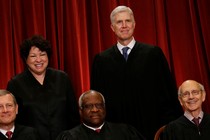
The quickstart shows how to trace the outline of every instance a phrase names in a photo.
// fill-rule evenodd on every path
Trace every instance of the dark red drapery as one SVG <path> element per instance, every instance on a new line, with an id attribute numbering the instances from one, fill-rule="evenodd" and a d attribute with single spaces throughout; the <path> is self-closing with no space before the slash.
<path id="1" fill-rule="evenodd" d="M 25 39 L 35 34 L 42 34 L 52 43 L 53 53 L 50 65 L 55 68 L 63 70 L 68 73 L 72 81 L 77 96 L 89 88 L 90 71 L 93 58 L 95 54 L 109 47 L 116 42 L 116 38 L 110 28 L 110 21 L 109 16 L 112 9 L 119 5 L 126 5 L 132 8 L 135 15 L 136 22 L 135 39 L 139 41 L 160 46 L 163 50 L 171 67 L 172 72 L 176 79 L 177 85 L 181 84 L 184 80 L 190 79 L 194 79 L 204 84 L 207 92 L 207 98 L 203 108 L 210 113 L 210 24 L 210 0 L 111 0 L 107 1 L 97 0 L 0 0 L 0 25 L 1 29 L 0 36 L 0 52 L 1 56 L 0 61 L 0 88 L 6 88 L 7 81 L 14 75 L 19 73 L 24 69 L 23 64 L 19 55 L 19 45 Z"/>

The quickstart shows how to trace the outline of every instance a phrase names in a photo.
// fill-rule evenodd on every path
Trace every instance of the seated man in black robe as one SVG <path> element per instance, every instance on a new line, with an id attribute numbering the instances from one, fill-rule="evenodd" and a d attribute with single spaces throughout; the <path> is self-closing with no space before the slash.
<path id="1" fill-rule="evenodd" d="M 167 125 L 166 126 L 163 133 L 163 139 L 166 140 L 209 140 L 210 138 L 210 115 L 202 111 L 202 104 L 205 100 L 206 97 L 206 93 L 204 87 L 199 83 L 193 80 L 188 80 L 184 82 L 183 82 L 178 91 L 178 98 L 180 102 L 180 103 L 185 111 L 184 115 L 177 119 L 177 120 L 173 121 Z"/>
<path id="2" fill-rule="evenodd" d="M 30 127 L 23 126 L 21 125 L 15 124 L 16 115 L 18 112 L 18 105 L 14 96 L 13 95 L 13 94 L 6 90 L 0 90 L 0 140 L 36 140 L 40 140 L 37 133 L 34 128 Z"/>
<path id="3" fill-rule="evenodd" d="M 82 94 L 79 99 L 79 111 L 82 122 L 83 123 L 70 130 L 65 131 L 61 133 L 60 134 L 57 138 L 57 140 L 144 140 L 144 137 L 133 127 L 129 125 L 125 124 L 114 123 L 106 122 L 105 119 L 106 113 L 105 104 L 105 100 L 102 94 L 98 92 L 93 90 L 89 90 Z"/>

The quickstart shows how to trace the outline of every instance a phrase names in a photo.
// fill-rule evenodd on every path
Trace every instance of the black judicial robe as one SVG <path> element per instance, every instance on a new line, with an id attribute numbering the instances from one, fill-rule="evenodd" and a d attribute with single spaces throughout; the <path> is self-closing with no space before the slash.
<path id="1" fill-rule="evenodd" d="M 101 133 L 98 133 L 88 128 L 82 124 L 70 130 L 65 131 L 63 132 L 58 136 L 56 140 L 144 140 L 144 137 L 133 127 L 129 125 L 123 124 L 117 124 L 106 122 L 105 123 L 100 132 Z"/>
<path id="2" fill-rule="evenodd" d="M 40 138 L 37 132 L 34 128 L 30 127 L 28 127 L 20 125 L 15 125 L 15 127 L 13 135 L 11 140 L 40 140 Z M 0 140 L 8 140 L 6 136 L 0 132 Z"/>
<path id="3" fill-rule="evenodd" d="M 127 63 L 123 56 L 118 49 L 116 45 L 95 56 L 92 68 L 91 81 L 91 88 L 100 92 L 104 95 L 106 100 L 107 116 L 107 121 L 116 122 L 121 122 L 130 124 L 137 128 L 148 140 L 153 140 L 155 132 L 163 125 L 181 116 L 183 112 L 177 98 L 177 89 L 175 81 L 172 76 L 166 59 L 161 49 L 158 47 L 136 42 L 128 57 Z"/>
<path id="4" fill-rule="evenodd" d="M 210 138 L 210 115 L 204 113 L 204 116 L 199 126 L 199 130 L 197 127 L 194 123 L 189 120 L 184 116 L 182 116 L 176 120 L 174 121 L 173 121 L 166 126 L 163 133 L 163 140 L 209 140 Z M 200 135 L 199 133 L 200 131 Z"/>
<path id="5" fill-rule="evenodd" d="M 53 69 L 48 67 L 47 69 L 43 85 L 40 84 L 34 77 L 29 70 L 27 70 L 16 76 L 11 79 L 8 83 L 7 89 L 14 94 L 16 98 L 19 105 L 19 112 L 17 116 L 17 120 L 16 121 L 20 124 L 33 127 L 37 129 L 42 140 L 54 140 L 61 131 L 69 129 L 74 127 L 80 123 L 79 119 L 80 121 L 78 110 L 77 102 L 75 96 L 73 92 L 72 86 L 67 74 L 62 71 Z"/>

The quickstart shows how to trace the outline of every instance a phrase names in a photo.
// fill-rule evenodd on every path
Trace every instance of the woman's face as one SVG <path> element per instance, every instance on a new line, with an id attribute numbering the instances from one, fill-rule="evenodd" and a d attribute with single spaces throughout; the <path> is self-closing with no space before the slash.
<path id="1" fill-rule="evenodd" d="M 26 63 L 27 64 L 29 69 L 32 73 L 32 74 L 39 75 L 44 74 L 48 65 L 49 62 L 47 53 L 45 52 L 47 51 L 42 51 L 38 48 L 36 46 L 32 46 L 29 52 L 29 54 L 27 58 Z"/>

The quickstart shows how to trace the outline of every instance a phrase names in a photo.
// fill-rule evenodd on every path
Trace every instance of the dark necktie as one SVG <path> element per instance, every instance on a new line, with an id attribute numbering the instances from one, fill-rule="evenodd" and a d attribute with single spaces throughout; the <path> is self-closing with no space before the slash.
<path id="1" fill-rule="evenodd" d="M 95 132 L 100 133 L 100 129 L 96 129 Z"/>
<path id="2" fill-rule="evenodd" d="M 121 50 L 123 51 L 123 55 L 126 61 L 127 61 L 128 56 L 127 52 L 129 48 L 130 47 L 125 47 Z"/>
<path id="3" fill-rule="evenodd" d="M 193 120 L 192 120 L 196 125 L 198 128 L 199 124 L 199 119 L 201 118 L 197 117 L 199 118 L 193 118 Z"/>
<path id="4" fill-rule="evenodd" d="M 13 132 L 9 131 L 7 131 L 6 134 L 8 138 L 8 140 L 10 140 L 12 137 Z"/>

